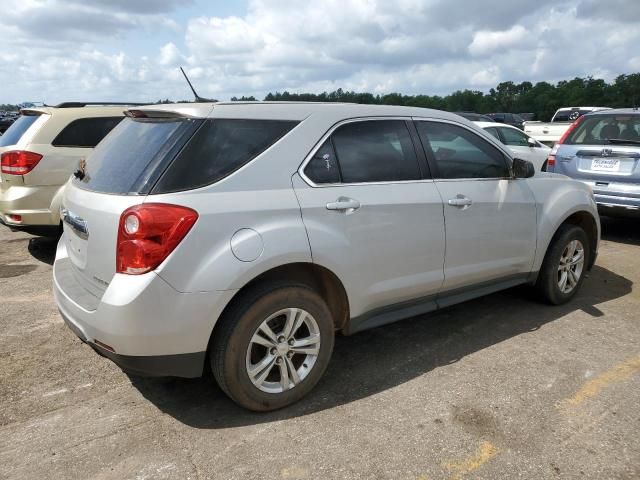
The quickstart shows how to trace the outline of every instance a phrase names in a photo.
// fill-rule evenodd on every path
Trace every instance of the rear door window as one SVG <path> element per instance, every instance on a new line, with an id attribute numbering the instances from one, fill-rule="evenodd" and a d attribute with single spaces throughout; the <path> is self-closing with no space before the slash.
<path id="1" fill-rule="evenodd" d="M 26 132 L 36 121 L 41 115 L 22 115 L 12 124 L 0 138 L 0 148 L 17 144 Z"/>
<path id="2" fill-rule="evenodd" d="M 106 117 L 84 118 L 75 120 L 69 123 L 56 137 L 52 142 L 52 146 L 61 147 L 93 148 L 125 117 L 119 116 L 117 117 Z"/>
<path id="3" fill-rule="evenodd" d="M 331 138 L 328 138 L 323 144 L 315 153 L 305 169 L 305 175 L 313 182 L 317 184 L 332 184 L 341 182 L 341 176 Z"/>
<path id="4" fill-rule="evenodd" d="M 502 135 L 504 139 L 504 144 L 511 146 L 528 146 L 528 137 L 522 132 L 518 130 L 510 128 L 504 128 L 504 127 L 500 129 Z"/>
<path id="5" fill-rule="evenodd" d="M 489 128 L 485 128 L 485 130 L 498 140 L 502 142 L 502 140 L 499 134 L 498 130 L 499 129 L 495 127 L 491 127 Z"/>
<path id="6" fill-rule="evenodd" d="M 297 125 L 298 122 L 293 121 L 242 119 L 210 119 L 205 122 L 172 163 L 154 188 L 152 193 L 162 193 L 192 189 L 215 183 L 243 166 L 262 153 Z"/>

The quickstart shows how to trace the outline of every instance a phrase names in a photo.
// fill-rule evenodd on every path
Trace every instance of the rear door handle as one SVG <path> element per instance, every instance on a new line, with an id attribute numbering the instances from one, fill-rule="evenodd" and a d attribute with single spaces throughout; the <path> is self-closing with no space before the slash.
<path id="1" fill-rule="evenodd" d="M 471 199 L 465 196 L 461 195 L 457 195 L 456 198 L 450 199 L 448 200 L 448 204 L 452 206 L 459 207 L 463 208 L 464 209 L 472 205 L 472 203 L 473 203 Z"/>
<path id="2" fill-rule="evenodd" d="M 326 206 L 327 210 L 340 211 L 346 211 L 348 214 L 360 208 L 360 202 L 354 199 L 349 198 L 345 197 L 340 197 L 334 202 L 327 203 Z"/>

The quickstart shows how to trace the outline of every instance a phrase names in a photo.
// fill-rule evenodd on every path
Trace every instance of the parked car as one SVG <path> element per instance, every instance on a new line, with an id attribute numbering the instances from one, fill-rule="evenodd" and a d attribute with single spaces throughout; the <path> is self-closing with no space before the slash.
<path id="1" fill-rule="evenodd" d="M 502 112 L 498 113 L 491 113 L 487 114 L 493 121 L 497 122 L 502 123 L 516 127 L 522 130 L 524 123 L 524 119 L 517 114 Z"/>
<path id="2" fill-rule="evenodd" d="M 640 213 L 640 111 L 633 109 L 603 110 L 580 117 L 573 124 L 552 150 L 548 160 L 548 170 L 566 175 L 584 182 L 593 189 L 598 207 L 602 214 L 616 216 Z"/>
<path id="3" fill-rule="evenodd" d="M 62 193 L 65 184 L 81 159 L 86 159 L 98 142 L 124 117 L 122 105 L 94 105 L 74 102 L 52 107 L 40 107 L 22 110 L 22 115 L 0 139 L 0 222 L 13 229 L 25 231 L 39 235 L 59 235 L 61 223 L 59 212 Z"/>
<path id="4" fill-rule="evenodd" d="M 517 115 L 521 117 L 525 122 L 527 121 L 531 121 L 535 119 L 536 114 L 532 112 L 528 112 L 524 113 L 517 113 Z"/>
<path id="5" fill-rule="evenodd" d="M 460 116 L 466 119 L 471 121 L 488 122 L 494 122 L 494 120 L 486 115 L 480 114 L 473 112 L 453 112 Z"/>
<path id="6" fill-rule="evenodd" d="M 4 133 L 15 121 L 15 118 L 9 115 L 3 115 L 1 116 L 0 117 L 0 134 Z"/>
<path id="7" fill-rule="evenodd" d="M 552 149 L 544 145 L 517 128 L 506 124 L 499 124 L 495 122 L 474 122 L 479 126 L 499 140 L 509 148 L 514 156 L 531 162 L 534 166 L 536 171 L 544 171 L 546 166 L 546 162 L 550 152 Z"/>
<path id="8" fill-rule="evenodd" d="M 600 226 L 591 191 L 585 184 L 554 174 L 535 175 L 531 162 L 513 158 L 511 152 L 491 135 L 455 114 L 420 108 L 347 104 L 232 102 L 152 106 L 129 110 L 126 117 L 98 147 L 65 190 L 62 211 L 64 230 L 54 262 L 54 294 L 59 310 L 70 328 L 94 349 L 127 370 L 146 375 L 201 376 L 208 362 L 222 390 L 240 405 L 258 412 L 283 407 L 305 396 L 320 379 L 330 359 L 336 331 L 349 334 L 441 308 L 519 284 L 536 285 L 544 299 L 553 305 L 567 302 L 575 295 L 597 255 Z"/>
<path id="9" fill-rule="evenodd" d="M 557 110 L 553 116 L 551 122 L 527 121 L 524 124 L 524 132 L 531 136 L 545 145 L 552 146 L 560 139 L 572 123 L 581 116 L 589 113 L 609 109 L 606 107 L 564 107 Z"/>

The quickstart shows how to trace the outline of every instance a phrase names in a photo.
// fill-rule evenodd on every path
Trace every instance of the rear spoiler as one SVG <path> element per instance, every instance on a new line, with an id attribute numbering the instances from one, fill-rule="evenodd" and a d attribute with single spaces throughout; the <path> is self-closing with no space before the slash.
<path id="1" fill-rule="evenodd" d="M 41 108 L 23 108 L 25 109 L 20 109 L 20 113 L 21 115 L 30 116 L 37 116 L 50 113 L 47 109 Z"/>
<path id="2" fill-rule="evenodd" d="M 163 110 L 133 109 L 128 110 L 124 111 L 124 115 L 130 118 L 156 118 L 160 119 L 181 118 L 194 118 L 190 116 L 180 112 Z"/>

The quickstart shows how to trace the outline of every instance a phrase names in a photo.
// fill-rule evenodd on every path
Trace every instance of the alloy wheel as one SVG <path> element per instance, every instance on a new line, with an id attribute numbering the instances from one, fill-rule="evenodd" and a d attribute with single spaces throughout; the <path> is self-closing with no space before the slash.
<path id="1" fill-rule="evenodd" d="M 253 385 L 263 392 L 272 393 L 281 393 L 292 389 L 306 378 L 314 367 L 320 351 L 320 330 L 316 321 L 310 313 L 302 309 L 296 308 L 287 308 L 276 312 L 263 321 L 254 333 L 249 343 L 246 356 L 246 372 Z"/>
<path id="2" fill-rule="evenodd" d="M 584 253 L 584 245 L 578 240 L 572 240 L 567 245 L 562 253 L 558 267 L 558 287 L 562 293 L 567 294 L 573 291 L 578 284 L 583 271 L 585 258 Z"/>

